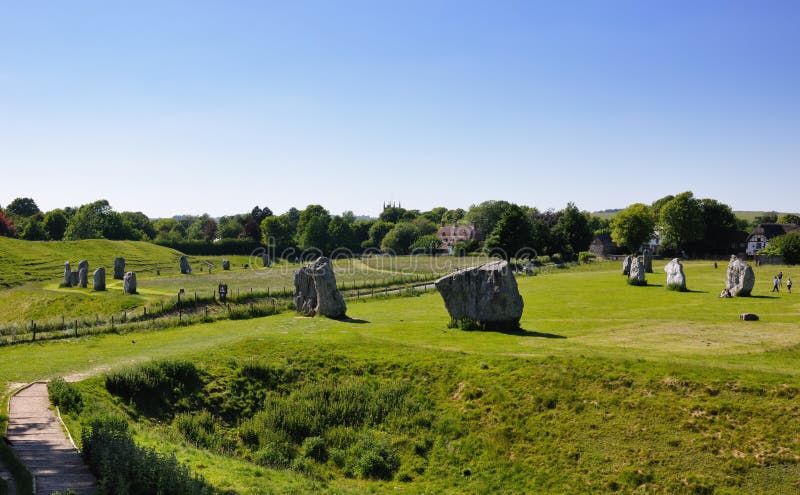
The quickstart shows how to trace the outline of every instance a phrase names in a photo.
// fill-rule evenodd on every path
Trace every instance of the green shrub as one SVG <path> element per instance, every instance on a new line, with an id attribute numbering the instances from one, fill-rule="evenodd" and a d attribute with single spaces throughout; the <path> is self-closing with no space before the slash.
<path id="1" fill-rule="evenodd" d="M 672 283 L 670 284 L 666 284 L 665 289 L 666 287 L 666 290 L 682 292 L 686 292 L 688 289 L 680 284 L 676 283 Z"/>
<path id="2" fill-rule="evenodd" d="M 393 476 L 400 466 L 400 458 L 396 451 L 392 449 L 387 440 L 383 439 L 378 439 L 371 435 L 364 435 L 360 441 L 355 445 L 353 452 L 355 455 L 355 467 L 360 476 L 364 478 L 390 480 Z"/>
<path id="3" fill-rule="evenodd" d="M 179 463 L 173 455 L 168 456 L 160 454 L 151 449 L 135 445 L 125 420 L 117 417 L 107 416 L 92 419 L 82 430 L 83 455 L 90 469 L 98 479 L 97 493 L 102 495 L 147 494 L 179 494 L 194 495 L 217 493 L 201 477 L 192 475 L 187 467 Z"/>
<path id="4" fill-rule="evenodd" d="M 294 451 L 289 443 L 290 442 L 277 440 L 265 443 L 254 455 L 253 459 L 256 464 L 263 466 L 275 468 L 286 468 L 290 466 L 294 455 Z"/>
<path id="5" fill-rule="evenodd" d="M 464 317 L 460 319 L 451 319 L 448 324 L 448 328 L 455 329 L 460 329 L 466 331 L 484 330 L 484 326 L 480 323 L 468 317 Z"/>
<path id="6" fill-rule="evenodd" d="M 316 436 L 312 437 L 307 437 L 303 442 L 301 449 L 301 455 L 304 457 L 313 459 L 319 462 L 326 462 L 328 456 L 325 441 L 322 437 Z"/>
<path id="7" fill-rule="evenodd" d="M 62 412 L 79 414 L 83 408 L 83 399 L 79 390 L 72 384 L 64 381 L 64 379 L 59 377 L 52 380 L 47 384 L 48 393 L 52 404 L 58 407 Z"/>
<path id="8" fill-rule="evenodd" d="M 106 388 L 109 392 L 135 404 L 137 408 L 146 414 L 155 415 L 176 409 L 187 408 L 186 400 L 190 395 L 199 391 L 202 385 L 199 372 L 193 363 L 189 361 L 177 361 L 162 360 L 153 361 L 111 373 L 106 376 L 105 383 Z"/>
<path id="9" fill-rule="evenodd" d="M 595 261 L 596 257 L 593 253 L 585 251 L 583 251 L 578 253 L 578 261 L 581 263 L 590 263 L 594 261 Z"/>
<path id="10" fill-rule="evenodd" d="M 205 410 L 198 411 L 200 412 L 183 413 L 176 415 L 173 424 L 179 433 L 189 442 L 198 447 L 223 452 L 231 450 L 233 446 L 227 441 L 218 421 L 211 413 Z"/>

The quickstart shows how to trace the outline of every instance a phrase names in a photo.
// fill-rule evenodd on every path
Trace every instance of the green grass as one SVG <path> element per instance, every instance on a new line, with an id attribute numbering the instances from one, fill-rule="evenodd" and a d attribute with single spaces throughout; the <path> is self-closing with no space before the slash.
<path id="1" fill-rule="evenodd" d="M 181 434 L 171 415 L 156 419 L 106 392 L 102 376 L 79 384 L 87 409 L 128 416 L 139 442 L 175 455 L 217 487 L 245 493 L 570 493 L 618 491 L 622 493 L 793 493 L 800 475 L 800 439 L 795 432 L 800 415 L 796 405 L 800 383 L 800 335 L 797 331 L 800 294 L 769 294 L 772 272 L 790 273 L 796 267 L 757 267 L 754 298 L 717 299 L 725 278 L 724 266 L 714 270 L 712 261 L 684 263 L 689 292 L 666 291 L 663 264 L 657 261 L 645 287 L 628 286 L 616 263 L 599 263 L 518 279 L 525 303 L 521 332 L 468 332 L 447 328 L 449 318 L 437 293 L 350 303 L 351 321 L 302 318 L 290 313 L 243 321 L 225 321 L 162 331 L 96 336 L 0 349 L 0 378 L 18 382 L 82 372 L 95 374 L 139 362 L 163 358 L 192 360 L 202 372 L 205 391 L 182 404 L 186 411 L 213 410 L 221 401 L 240 396 L 239 408 L 258 407 L 262 396 L 300 404 L 309 385 L 326 381 L 405 385 L 409 396 L 429 405 L 401 418 L 359 425 L 354 433 L 386 438 L 399 455 L 400 466 L 391 481 L 367 479 L 333 462 L 301 461 L 294 468 L 276 469 L 257 465 L 237 439 L 237 419 L 219 408 L 220 425 L 213 435 L 229 443 L 202 442 L 211 448 L 201 448 Z M 292 379 L 258 382 L 236 382 L 236 369 L 253 360 L 290 372 Z M 347 431 L 313 431 L 329 441 L 350 437 Z M 739 313 L 758 313 L 759 322 L 739 322 Z M 80 430 L 81 415 L 66 418 L 73 430 Z M 302 443 L 291 444 L 300 456 Z"/>

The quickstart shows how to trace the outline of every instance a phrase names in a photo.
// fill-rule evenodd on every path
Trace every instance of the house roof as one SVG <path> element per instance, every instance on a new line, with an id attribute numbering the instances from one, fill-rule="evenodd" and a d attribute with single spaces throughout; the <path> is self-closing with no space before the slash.
<path id="1" fill-rule="evenodd" d="M 763 235 L 768 239 L 770 239 L 787 233 L 800 228 L 800 225 L 794 224 L 761 223 L 755 227 L 750 235 L 752 236 L 757 235 Z"/>

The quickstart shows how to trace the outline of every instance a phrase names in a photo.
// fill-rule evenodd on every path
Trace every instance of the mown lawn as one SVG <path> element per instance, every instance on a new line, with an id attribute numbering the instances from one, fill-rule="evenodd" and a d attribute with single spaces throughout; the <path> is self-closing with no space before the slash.
<path id="1" fill-rule="evenodd" d="M 280 470 L 254 463 L 245 450 L 225 453 L 195 446 L 176 431 L 172 416 L 149 418 L 105 391 L 102 377 L 88 380 L 80 387 L 98 409 L 130 416 L 140 441 L 176 455 L 217 486 L 245 493 L 386 493 L 589 493 L 593 492 L 712 493 L 796 493 L 800 488 L 800 407 L 797 402 L 800 385 L 800 294 L 769 294 L 771 275 L 779 269 L 791 276 L 793 267 L 758 267 L 755 297 L 725 300 L 716 298 L 724 283 L 725 263 L 714 269 L 712 262 L 685 263 L 690 293 L 666 292 L 661 262 L 645 287 L 627 286 L 617 264 L 596 264 L 518 279 L 525 302 L 522 333 L 466 332 L 446 328 L 448 318 L 438 294 L 350 303 L 348 321 L 300 318 L 291 313 L 247 321 L 227 321 L 163 331 L 101 336 L 0 349 L 0 377 L 15 382 L 79 373 L 96 374 L 112 368 L 156 358 L 186 358 L 197 364 L 209 384 L 226 382 L 238 362 L 255 359 L 292 371 L 297 380 L 271 392 L 282 401 L 309 384 L 356 379 L 378 384 L 406 383 L 411 398 L 428 405 L 406 421 L 390 421 L 365 427 L 371 434 L 388 436 L 401 461 L 391 480 L 368 480 L 329 461 Z M 218 434 L 236 441 L 237 423 L 228 421 Z M 742 312 L 758 313 L 758 323 L 737 320 Z"/>

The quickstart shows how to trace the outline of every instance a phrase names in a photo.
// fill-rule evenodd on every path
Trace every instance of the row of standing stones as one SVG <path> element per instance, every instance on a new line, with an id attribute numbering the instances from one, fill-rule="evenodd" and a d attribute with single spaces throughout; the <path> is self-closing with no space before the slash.
<path id="1" fill-rule="evenodd" d="M 732 255 L 727 268 L 725 288 L 722 293 L 721 297 L 743 297 L 750 296 L 755 285 L 755 277 L 752 267 L 736 256 Z M 635 281 L 644 283 L 644 271 L 652 273 L 652 258 L 648 261 L 648 255 L 642 257 L 628 256 L 623 261 L 622 273 Z M 674 288 L 682 291 L 686 291 L 686 276 L 679 258 L 674 258 L 665 265 L 664 270 L 667 274 L 666 287 Z"/>
<path id="2" fill-rule="evenodd" d="M 452 320 L 457 321 L 468 319 L 487 329 L 513 330 L 518 329 L 524 306 L 523 300 L 519 292 L 516 280 L 507 261 L 497 261 L 470 268 L 459 270 L 436 280 L 435 286 L 443 298 L 447 310 Z M 299 269 L 294 272 L 294 303 L 297 311 L 308 316 L 320 315 L 335 319 L 346 319 L 346 304 L 337 286 L 334 271 L 329 259 L 325 257 L 321 257 L 312 263 Z"/>
<path id="3" fill-rule="evenodd" d="M 72 271 L 69 262 L 65 262 L 64 269 L 64 276 L 63 285 L 66 287 L 75 287 L 88 288 L 88 277 L 89 265 L 87 260 L 81 260 L 78 265 L 78 271 Z M 123 292 L 127 294 L 136 294 L 137 290 L 136 285 L 136 276 L 134 272 L 124 272 L 125 262 L 124 258 L 119 257 L 114 260 L 114 278 L 123 280 Z M 104 267 L 98 267 L 93 274 L 93 291 L 106 291 L 106 271 Z"/>

